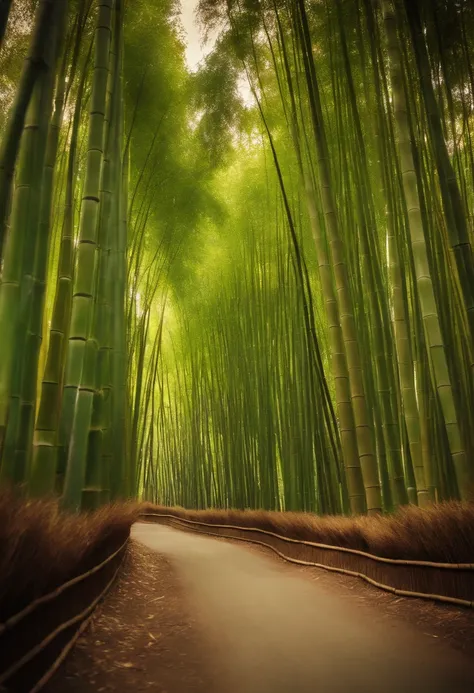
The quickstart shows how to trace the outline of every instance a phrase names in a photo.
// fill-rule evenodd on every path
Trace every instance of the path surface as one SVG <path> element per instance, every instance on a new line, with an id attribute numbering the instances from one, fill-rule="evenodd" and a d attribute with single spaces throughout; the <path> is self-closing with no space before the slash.
<path id="1" fill-rule="evenodd" d="M 132 537 L 146 547 L 161 554 L 171 563 L 182 583 L 187 599 L 213 653 L 212 691 L 218 693 L 406 693 L 474 692 L 474 666 L 472 661 L 439 641 L 429 641 L 419 632 L 393 618 L 381 618 L 377 609 L 364 607 L 300 576 L 296 571 L 282 570 L 279 563 L 233 543 L 194 535 L 158 525 L 138 523 L 132 528 Z"/>
<path id="2" fill-rule="evenodd" d="M 205 645 L 203 635 L 190 608 L 177 575 L 168 559 L 132 541 L 118 580 L 105 600 L 97 609 L 91 624 L 77 643 L 61 668 L 41 693 L 214 693 L 213 684 L 216 677 L 212 669 L 211 649 Z"/>

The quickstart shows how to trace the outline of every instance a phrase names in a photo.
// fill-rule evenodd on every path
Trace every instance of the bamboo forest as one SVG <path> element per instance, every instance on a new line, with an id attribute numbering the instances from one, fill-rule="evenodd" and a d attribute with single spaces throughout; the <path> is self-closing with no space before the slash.
<path id="1" fill-rule="evenodd" d="M 386 514 L 408 504 L 425 508 L 440 501 L 474 500 L 474 4 L 469 0 L 200 0 L 194 4 L 199 60 L 190 62 L 180 0 L 1 0 L 0 5 L 0 483 L 26 498 L 57 497 L 64 511 L 93 510 L 112 501 L 136 498 L 166 506 L 302 511 L 326 515 Z"/>

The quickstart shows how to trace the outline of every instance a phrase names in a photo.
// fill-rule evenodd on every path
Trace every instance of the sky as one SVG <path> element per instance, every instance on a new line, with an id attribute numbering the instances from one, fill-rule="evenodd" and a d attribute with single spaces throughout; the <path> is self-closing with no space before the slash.
<path id="1" fill-rule="evenodd" d="M 181 0 L 181 5 L 182 9 L 181 16 L 182 23 L 186 33 L 187 41 L 187 45 L 185 54 L 188 67 L 191 71 L 197 70 L 199 63 L 212 49 L 218 34 L 212 36 L 208 43 L 204 46 L 196 20 L 195 13 L 199 0 Z"/>
<path id="2" fill-rule="evenodd" d="M 207 43 L 204 45 L 196 19 L 195 13 L 199 0 L 181 0 L 181 19 L 186 35 L 187 47 L 186 45 L 185 55 L 188 68 L 192 71 L 197 71 L 200 62 L 211 52 L 217 37 L 218 31 L 211 35 Z M 244 103 L 249 106 L 254 104 L 252 95 L 246 78 L 242 77 L 239 81 L 238 86 L 239 93 Z"/>

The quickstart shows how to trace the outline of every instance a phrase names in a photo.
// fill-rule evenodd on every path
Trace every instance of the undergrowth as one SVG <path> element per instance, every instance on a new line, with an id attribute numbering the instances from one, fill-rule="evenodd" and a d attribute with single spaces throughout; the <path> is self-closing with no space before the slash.
<path id="1" fill-rule="evenodd" d="M 16 498 L 11 492 L 0 492 L 0 623 L 39 596 L 47 593 L 68 580 L 87 571 L 105 559 L 123 544 L 129 534 L 131 525 L 137 519 L 138 505 L 130 503 L 109 505 L 96 511 L 77 515 L 66 515 L 60 511 L 55 501 L 26 501 Z"/>
<path id="2" fill-rule="evenodd" d="M 404 506 L 392 515 L 346 517 L 338 516 L 318 516 L 308 513 L 263 511 L 259 510 L 189 510 L 179 507 L 172 508 L 149 504 L 142 506 L 142 510 L 148 512 L 170 513 L 187 519 L 214 524 L 225 524 L 267 530 L 286 537 L 361 550 L 381 557 L 454 563 L 474 563 L 474 503 L 451 502 L 433 505 L 423 510 L 415 506 Z"/>

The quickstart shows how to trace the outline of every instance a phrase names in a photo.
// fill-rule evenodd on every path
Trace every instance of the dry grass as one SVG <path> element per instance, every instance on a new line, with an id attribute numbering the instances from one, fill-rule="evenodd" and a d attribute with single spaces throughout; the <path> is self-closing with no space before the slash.
<path id="1" fill-rule="evenodd" d="M 232 525 L 257 528 L 271 531 L 286 537 L 361 550 L 382 557 L 455 563 L 474 563 L 474 503 L 446 502 L 422 510 L 414 506 L 406 506 L 393 515 L 368 517 L 317 516 L 309 513 L 275 512 L 256 510 L 239 511 L 214 509 L 194 511 L 178 507 L 170 508 L 145 504 L 141 506 L 142 512 L 170 513 L 183 518 L 214 524 Z"/>
<path id="2" fill-rule="evenodd" d="M 306 513 L 284 513 L 260 511 L 210 510 L 196 511 L 145 504 L 121 504 L 107 506 L 95 512 L 74 516 L 63 515 L 53 501 L 21 501 L 4 491 L 0 496 L 0 623 L 37 597 L 48 592 L 67 580 L 88 570 L 101 561 L 122 544 L 140 511 L 167 513 L 203 522 L 265 529 L 287 537 L 362 550 L 382 557 L 462 563 L 474 563 L 474 504 L 445 503 L 422 510 L 415 507 L 405 507 L 392 516 L 350 518 L 329 516 L 321 517 Z"/>
<path id="3" fill-rule="evenodd" d="M 124 542 L 137 515 L 138 509 L 136 504 L 124 504 L 110 505 L 92 513 L 71 516 L 61 513 L 55 501 L 21 501 L 8 492 L 1 492 L 0 497 L 0 623 L 18 611 L 35 598 L 48 592 L 68 580 L 88 570 L 103 560 Z"/>

